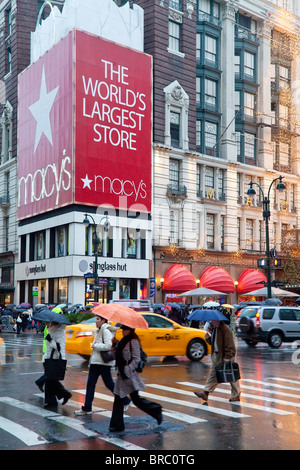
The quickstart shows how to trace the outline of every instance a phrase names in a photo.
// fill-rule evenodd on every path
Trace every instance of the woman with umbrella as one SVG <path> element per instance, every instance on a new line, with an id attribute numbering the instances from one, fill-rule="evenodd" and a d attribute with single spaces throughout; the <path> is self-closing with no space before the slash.
<path id="1" fill-rule="evenodd" d="M 148 323 L 141 314 L 124 305 L 108 304 L 100 304 L 93 309 L 93 313 L 113 322 L 122 324 L 123 337 L 116 347 L 116 365 L 118 373 L 114 389 L 115 396 L 112 414 L 109 429 L 112 432 L 120 432 L 125 430 L 123 412 L 124 414 L 124 398 L 129 395 L 134 405 L 157 420 L 158 425 L 162 422 L 162 408 L 160 404 L 144 399 L 139 396 L 139 391 L 144 390 L 145 386 L 136 369 L 141 359 L 141 347 L 138 337 L 135 332 L 135 328 L 141 328 L 148 329 Z"/>
<path id="2" fill-rule="evenodd" d="M 136 369 L 141 359 L 140 343 L 134 329 L 122 324 L 123 337 L 117 347 L 116 354 L 116 364 L 118 371 L 114 392 L 115 396 L 109 431 L 114 432 L 120 432 L 125 430 L 123 413 L 124 411 L 124 398 L 129 394 L 132 401 L 135 406 L 156 419 L 159 425 L 162 421 L 162 408 L 160 404 L 148 400 L 139 396 L 139 391 L 144 390 L 145 386 Z"/>
<path id="3" fill-rule="evenodd" d="M 211 344 L 212 350 L 211 358 L 212 360 L 212 365 L 210 373 L 205 385 L 203 392 L 194 391 L 194 394 L 205 401 L 208 400 L 209 393 L 212 393 L 218 385 L 216 371 L 216 367 L 220 365 L 234 360 L 236 353 L 236 348 L 232 331 L 229 326 L 225 324 L 227 318 L 220 312 L 216 310 L 197 310 L 190 315 L 189 315 L 188 319 L 199 319 L 199 321 L 209 321 L 212 325 L 212 331 L 205 334 L 205 338 L 208 343 Z M 231 390 L 231 395 L 230 402 L 240 401 L 240 390 L 239 381 L 234 382 L 230 382 Z"/>

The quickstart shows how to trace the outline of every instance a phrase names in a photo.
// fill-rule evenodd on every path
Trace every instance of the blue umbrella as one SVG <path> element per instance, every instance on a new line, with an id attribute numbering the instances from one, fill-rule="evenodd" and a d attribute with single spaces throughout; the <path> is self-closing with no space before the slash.
<path id="1" fill-rule="evenodd" d="M 196 310 L 187 316 L 187 319 L 190 320 L 199 321 L 203 321 L 203 322 L 216 320 L 217 321 L 228 321 L 228 318 L 219 311 L 218 310 L 208 309 L 198 309 L 200 310 Z"/>

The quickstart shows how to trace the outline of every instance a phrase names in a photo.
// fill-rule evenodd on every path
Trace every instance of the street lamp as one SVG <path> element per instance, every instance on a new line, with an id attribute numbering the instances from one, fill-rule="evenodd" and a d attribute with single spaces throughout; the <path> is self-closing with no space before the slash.
<path id="1" fill-rule="evenodd" d="M 275 181 L 279 181 L 276 186 L 276 189 L 281 193 L 286 187 L 282 181 L 283 177 L 279 176 L 272 181 L 269 187 L 267 196 L 265 196 L 263 191 L 259 183 L 250 181 L 249 185 L 250 187 L 247 192 L 247 196 L 255 196 L 256 192 L 252 185 L 257 185 L 261 192 L 263 198 L 262 202 L 263 210 L 263 216 L 265 223 L 266 245 L 267 274 L 267 292 L 268 298 L 272 298 L 271 285 L 271 272 L 270 259 L 269 236 L 269 230 L 270 208 L 270 191 L 272 186 Z"/>
<path id="2" fill-rule="evenodd" d="M 97 234 L 97 231 L 95 231 L 95 236 L 93 239 L 93 244 L 94 256 L 95 256 L 93 273 L 94 277 L 94 282 L 95 286 L 98 286 L 98 249 L 100 241 L 100 240 Z M 105 232 L 109 231 L 110 223 L 108 217 L 107 212 L 105 212 L 105 216 L 100 219 L 99 225 L 101 225 L 102 221 L 105 220 L 103 227 Z M 86 213 L 84 218 L 83 223 L 86 227 L 88 227 L 90 223 L 89 218 L 93 221 L 93 225 L 96 225 L 94 218 L 90 215 Z M 95 301 L 98 301 L 98 291 L 96 287 L 95 290 Z"/>

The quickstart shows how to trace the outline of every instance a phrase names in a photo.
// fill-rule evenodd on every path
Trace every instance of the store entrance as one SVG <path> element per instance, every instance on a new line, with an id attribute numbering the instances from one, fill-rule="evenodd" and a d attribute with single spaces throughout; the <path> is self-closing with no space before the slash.
<path id="1" fill-rule="evenodd" d="M 85 298 L 86 304 L 90 302 L 108 303 L 113 297 L 113 291 L 108 288 L 109 284 L 107 278 L 98 278 L 98 285 L 95 285 L 95 278 L 90 278 L 86 279 L 85 292 Z"/>

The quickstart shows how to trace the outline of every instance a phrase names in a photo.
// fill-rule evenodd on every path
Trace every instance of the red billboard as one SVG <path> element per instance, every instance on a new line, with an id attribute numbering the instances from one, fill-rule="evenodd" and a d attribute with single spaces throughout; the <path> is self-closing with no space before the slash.
<path id="1" fill-rule="evenodd" d="M 76 203 L 85 205 L 129 208 L 134 207 L 143 212 L 151 212 L 152 79 L 152 62 L 150 56 L 83 32 L 74 30 L 23 72 L 19 77 L 18 162 L 18 219 L 22 219 L 67 205 Z"/>

